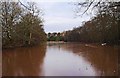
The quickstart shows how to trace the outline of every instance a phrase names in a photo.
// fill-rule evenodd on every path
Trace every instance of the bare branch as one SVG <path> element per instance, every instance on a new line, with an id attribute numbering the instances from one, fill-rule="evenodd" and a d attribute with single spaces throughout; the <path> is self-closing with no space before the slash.
<path id="1" fill-rule="evenodd" d="M 99 5 L 102 0 L 99 0 L 99 2 L 97 2 L 97 4 L 93 6 L 92 10 Z"/>
<path id="2" fill-rule="evenodd" d="M 31 11 L 32 10 L 25 5 L 19 0 L 17 1 L 27 9 Z"/>
<path id="3" fill-rule="evenodd" d="M 82 15 L 88 11 L 88 10 L 95 0 L 93 0 L 88 6 L 86 10 L 84 11 Z"/>

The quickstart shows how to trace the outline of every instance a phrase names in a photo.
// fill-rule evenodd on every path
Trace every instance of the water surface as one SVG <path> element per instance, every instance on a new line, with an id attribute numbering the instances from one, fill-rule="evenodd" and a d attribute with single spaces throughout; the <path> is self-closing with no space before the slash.
<path id="1" fill-rule="evenodd" d="M 40 46 L 21 48 L 11 49 L 3 50 L 2 56 L 3 56 L 2 60 L 3 64 L 2 75 L 5 76 L 102 76 L 113 76 L 118 75 L 118 47 L 116 46 L 103 46 L 96 44 L 90 44 L 72 43 L 47 43 L 47 44 Z"/>

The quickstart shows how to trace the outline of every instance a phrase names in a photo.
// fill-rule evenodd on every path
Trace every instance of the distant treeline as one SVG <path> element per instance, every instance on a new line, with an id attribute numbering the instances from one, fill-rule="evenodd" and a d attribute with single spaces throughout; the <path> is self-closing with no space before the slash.
<path id="1" fill-rule="evenodd" d="M 20 46 L 24 46 L 35 45 L 42 43 L 44 41 L 46 41 L 46 37 L 43 27 L 43 20 L 41 19 L 39 13 L 40 15 L 41 11 L 37 9 L 37 8 L 34 3 L 29 3 L 25 5 L 24 5 L 19 2 L 12 2 L 6 1 L 8 2 L 0 2 L 0 23 L 2 24 L 0 24 L 2 28 L 2 47 L 4 48 Z"/>
<path id="2" fill-rule="evenodd" d="M 102 6 L 97 13 L 95 17 L 91 18 L 91 20 L 87 21 L 82 24 L 82 26 L 75 28 L 74 29 L 70 31 L 66 31 L 66 33 L 64 37 L 64 40 L 70 42 L 90 42 L 105 43 L 114 43 L 112 44 L 116 43 L 116 44 L 120 42 L 120 2 L 112 2 L 114 3 L 110 3 L 105 6 Z"/>
<path id="3" fill-rule="evenodd" d="M 63 41 L 63 33 L 58 32 L 60 33 L 55 32 L 53 33 L 48 33 L 47 36 L 47 41 Z"/>

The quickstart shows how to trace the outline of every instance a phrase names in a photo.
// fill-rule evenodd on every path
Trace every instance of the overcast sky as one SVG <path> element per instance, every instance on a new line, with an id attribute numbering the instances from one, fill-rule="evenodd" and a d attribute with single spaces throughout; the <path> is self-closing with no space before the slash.
<path id="1" fill-rule="evenodd" d="M 81 17 L 76 17 L 76 16 L 75 10 L 76 6 L 72 4 L 74 3 L 66 2 L 48 2 L 42 3 L 41 2 L 37 3 L 37 5 L 38 7 L 43 9 L 44 15 L 43 17 L 45 21 L 44 24 L 44 28 L 46 33 L 51 32 L 61 32 L 66 30 L 70 30 L 74 28 L 75 27 L 76 27 L 80 26 L 83 21 L 86 21 L 90 19 L 90 16 L 83 15 L 85 16 Z"/>
<path id="2" fill-rule="evenodd" d="M 62 32 L 64 31 L 73 29 L 75 27 L 81 26 L 81 23 L 84 21 L 86 21 L 90 19 L 90 16 L 84 15 L 81 17 L 76 17 L 76 11 L 75 13 L 76 6 L 73 4 L 76 2 L 70 2 L 73 0 L 68 1 L 70 0 L 64 1 L 66 0 L 38 0 L 40 1 L 36 0 L 37 5 L 38 9 L 42 9 L 44 13 L 43 20 L 44 18 L 44 29 L 46 33 L 51 32 Z"/>

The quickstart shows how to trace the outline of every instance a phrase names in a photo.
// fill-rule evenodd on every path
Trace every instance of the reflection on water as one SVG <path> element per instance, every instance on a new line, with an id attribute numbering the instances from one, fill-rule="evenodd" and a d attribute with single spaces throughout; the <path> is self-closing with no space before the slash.
<path id="1" fill-rule="evenodd" d="M 98 74 L 96 75 L 110 76 L 117 75 L 118 73 L 118 67 L 117 69 L 118 65 L 118 47 L 116 46 L 104 46 L 92 44 L 86 44 L 88 45 L 84 44 L 76 44 L 72 45 L 74 44 L 68 44 L 70 45 L 65 45 L 61 47 L 65 47 L 61 49 L 73 50 L 71 51 L 77 55 L 81 56 L 86 60 L 84 61 L 88 61 L 91 65 L 93 68 L 94 66 L 95 72 Z"/>
<path id="2" fill-rule="evenodd" d="M 43 60 L 45 56 L 45 46 L 40 46 L 42 47 L 37 46 L 39 47 L 24 48 L 20 48 L 8 50 L 3 50 L 3 58 L 2 65 L 3 69 L 2 70 L 3 76 L 36 76 L 44 74 L 42 72 Z"/>
<path id="3" fill-rule="evenodd" d="M 2 76 L 2 49 L 0 48 L 0 78 Z M 1 47 L 1 46 L 0 46 Z"/>
<path id="4" fill-rule="evenodd" d="M 118 59 L 117 61 L 118 55 L 118 47 L 116 46 L 103 46 L 95 44 L 91 44 L 65 43 L 48 43 L 47 45 L 41 46 L 32 47 L 26 48 L 21 48 L 13 49 L 3 50 L 3 75 L 6 76 L 101 76 L 99 75 L 106 76 L 113 76 L 118 74 L 117 66 Z"/>

